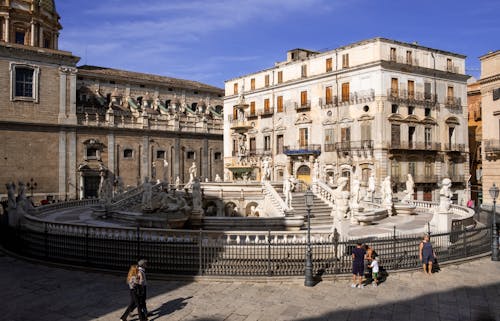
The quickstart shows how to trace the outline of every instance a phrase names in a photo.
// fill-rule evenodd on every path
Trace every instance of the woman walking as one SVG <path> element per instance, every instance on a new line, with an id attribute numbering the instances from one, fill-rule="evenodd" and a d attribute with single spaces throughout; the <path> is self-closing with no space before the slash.
<path id="1" fill-rule="evenodd" d="M 142 275 L 139 270 L 138 266 L 134 264 L 130 268 L 127 277 L 127 283 L 129 287 L 130 301 L 128 306 L 122 315 L 120 319 L 122 321 L 126 321 L 129 314 L 136 308 L 137 308 L 140 321 L 147 321 L 147 318 L 142 307 L 141 300 L 141 292 L 140 294 L 141 285 L 140 287 Z"/>

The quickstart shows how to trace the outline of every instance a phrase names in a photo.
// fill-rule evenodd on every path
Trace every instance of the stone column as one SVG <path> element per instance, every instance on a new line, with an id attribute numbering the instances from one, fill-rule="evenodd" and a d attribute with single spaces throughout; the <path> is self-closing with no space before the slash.
<path id="1" fill-rule="evenodd" d="M 69 75 L 70 79 L 69 100 L 69 110 L 67 122 L 73 124 L 77 124 L 76 107 L 76 88 L 77 72 L 78 72 L 77 68 L 70 68 L 69 70 L 70 74 Z"/>
<path id="2" fill-rule="evenodd" d="M 69 188 L 68 195 L 68 199 L 76 199 L 77 197 L 76 190 L 77 192 L 77 174 L 76 169 L 77 169 L 76 134 L 75 130 L 68 133 L 68 179 Z"/>
<path id="3" fill-rule="evenodd" d="M 180 138 L 176 137 L 174 142 L 175 148 L 175 154 L 173 158 L 174 158 L 174 164 L 172 164 L 173 168 L 173 180 L 174 182 L 178 175 L 180 178 L 180 171 L 181 153 L 182 153 L 180 149 Z"/>
<path id="4" fill-rule="evenodd" d="M 67 74 L 67 68 L 61 67 L 59 69 L 60 84 L 59 82 L 59 110 L 58 121 L 60 124 L 66 122 L 67 115 L 66 114 L 66 96 L 67 90 L 66 92 Z"/>
<path id="5" fill-rule="evenodd" d="M 10 21 L 9 17 L 5 17 L 5 27 L 4 38 L 5 42 L 10 42 Z"/>
<path id="6" fill-rule="evenodd" d="M 114 133 L 111 133 L 107 135 L 107 139 L 108 163 L 108 168 L 114 175 L 116 170 L 115 166 L 116 162 L 115 161 L 115 138 Z"/>
<path id="7" fill-rule="evenodd" d="M 36 27 L 34 22 L 32 19 L 31 23 L 31 27 L 30 44 L 32 46 L 36 46 L 35 39 L 35 33 Z"/>
<path id="8" fill-rule="evenodd" d="M 141 171 L 142 175 L 141 179 L 141 183 L 143 182 L 145 177 L 147 176 L 151 179 L 151 168 L 150 153 L 150 149 L 149 136 L 143 136 L 143 142 L 142 155 L 140 155 L 141 159 Z"/>
<path id="9" fill-rule="evenodd" d="M 66 131 L 59 131 L 59 159 L 58 163 L 59 173 L 59 183 L 58 198 L 63 200 L 67 192 L 66 184 L 67 180 L 67 167 L 66 156 L 67 152 L 66 145 Z"/>
<path id="10" fill-rule="evenodd" d="M 208 146 L 208 139 L 204 137 L 203 142 L 202 153 L 201 157 L 202 159 L 200 176 L 204 178 L 209 178 L 210 181 L 212 179 L 208 170 L 209 153 Z"/>

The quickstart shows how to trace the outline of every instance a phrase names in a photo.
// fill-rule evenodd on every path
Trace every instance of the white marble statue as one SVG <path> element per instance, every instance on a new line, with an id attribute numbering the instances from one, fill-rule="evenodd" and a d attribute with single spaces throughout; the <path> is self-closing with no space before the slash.
<path id="1" fill-rule="evenodd" d="M 388 206 L 392 206 L 393 202 L 392 201 L 392 192 L 391 177 L 387 175 L 381 185 L 382 203 L 383 205 Z"/>
<path id="2" fill-rule="evenodd" d="M 168 172 L 168 165 L 169 165 L 167 161 L 167 160 L 164 159 L 163 162 L 163 182 L 168 182 L 167 174 Z"/>
<path id="3" fill-rule="evenodd" d="M 317 160 L 316 158 L 313 164 L 313 181 L 318 181 L 320 178 L 320 166 L 318 158 Z"/>
<path id="4" fill-rule="evenodd" d="M 197 169 L 196 162 L 192 162 L 192 164 L 190 168 L 189 167 L 190 182 L 192 182 L 197 175 Z"/>
<path id="5" fill-rule="evenodd" d="M 351 207 L 355 207 L 357 208 L 359 207 L 360 195 L 360 180 L 356 177 L 354 177 L 352 181 L 351 190 Z"/>
<path id="6" fill-rule="evenodd" d="M 271 175 L 270 162 L 268 157 L 265 157 L 262 162 L 263 167 L 262 174 L 262 181 L 270 180 Z"/>
<path id="7" fill-rule="evenodd" d="M 442 187 L 440 190 L 439 212 L 449 212 L 451 205 L 451 201 L 452 193 L 450 189 L 452 184 L 451 180 L 448 178 L 444 178 L 442 181 Z"/>
<path id="8" fill-rule="evenodd" d="M 293 198 L 292 193 L 294 186 L 294 181 L 292 176 L 290 176 L 284 180 L 283 183 L 283 192 L 285 196 L 285 202 L 286 206 L 290 209 L 292 209 L 292 202 Z"/>
<path id="9" fill-rule="evenodd" d="M 216 174 L 214 181 L 217 182 L 221 182 L 222 180 L 220 176 L 218 175 L 220 174 Z"/>
<path id="10" fill-rule="evenodd" d="M 407 174 L 406 188 L 405 192 L 405 196 L 404 196 L 402 201 L 406 203 L 408 203 L 413 199 L 414 193 L 414 183 L 413 178 L 411 174 Z"/>
<path id="11" fill-rule="evenodd" d="M 181 188 L 181 183 L 179 175 L 178 177 L 177 175 L 174 186 L 176 190 L 180 190 Z"/>
<path id="12" fill-rule="evenodd" d="M 348 181 L 348 177 L 340 177 L 337 181 L 337 188 L 333 191 L 333 195 L 335 204 L 335 211 L 334 220 L 340 221 L 348 217 L 349 205 L 349 193 L 346 189 Z"/>
<path id="13" fill-rule="evenodd" d="M 201 186 L 199 178 L 195 177 L 192 186 L 192 196 L 193 206 L 193 210 L 201 210 L 202 208 L 202 197 Z"/>
<path id="14" fill-rule="evenodd" d="M 376 188 L 376 184 L 375 175 L 372 173 L 369 178 L 368 181 L 367 195 L 370 197 L 370 201 L 373 202 L 374 195 Z"/>

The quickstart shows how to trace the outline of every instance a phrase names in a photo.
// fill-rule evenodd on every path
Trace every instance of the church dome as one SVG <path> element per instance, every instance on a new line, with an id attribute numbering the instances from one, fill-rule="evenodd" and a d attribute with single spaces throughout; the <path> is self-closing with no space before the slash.
<path id="1" fill-rule="evenodd" d="M 38 4 L 40 8 L 44 9 L 51 14 L 56 13 L 55 5 L 55 1 L 53 0 L 35 0 L 33 1 L 38 1 Z"/>

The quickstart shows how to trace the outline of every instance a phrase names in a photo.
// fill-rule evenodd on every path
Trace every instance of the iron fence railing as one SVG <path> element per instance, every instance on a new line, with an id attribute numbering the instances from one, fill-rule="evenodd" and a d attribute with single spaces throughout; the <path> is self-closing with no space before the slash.
<path id="1" fill-rule="evenodd" d="M 3 226 L 0 238 L 5 248 L 25 256 L 48 261 L 83 266 L 125 271 L 131 263 L 140 258 L 148 258 L 150 272 L 181 275 L 254 276 L 296 276 L 304 274 L 306 246 L 305 232 L 299 232 L 289 236 L 284 232 L 244 232 L 238 233 L 207 231 L 184 231 L 168 230 L 160 237 L 146 239 L 140 229 L 114 233 L 100 234 L 85 232 L 77 234 L 69 233 L 54 233 L 48 228 L 36 231 L 23 228 L 14 229 Z M 395 232 L 385 237 L 343 240 L 336 234 L 315 235 L 312 240 L 313 273 L 322 275 L 350 273 L 352 264 L 351 253 L 358 241 L 369 244 L 378 254 L 382 266 L 387 270 L 410 269 L 419 267 L 418 249 L 422 235 L 401 235 Z M 488 253 L 491 249 L 491 228 L 470 228 L 463 224 L 452 226 L 452 232 L 432 235 L 431 240 L 440 262 L 461 259 L 476 255 Z"/>

